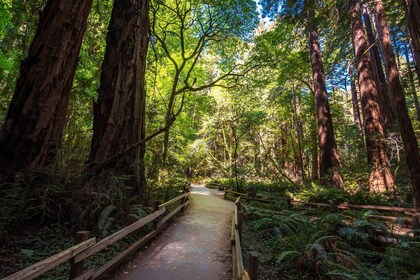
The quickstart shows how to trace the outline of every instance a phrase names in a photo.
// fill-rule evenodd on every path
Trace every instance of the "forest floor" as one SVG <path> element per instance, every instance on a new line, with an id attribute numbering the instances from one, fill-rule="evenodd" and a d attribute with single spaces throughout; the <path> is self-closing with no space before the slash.
<path id="1" fill-rule="evenodd" d="M 107 279 L 145 279 L 152 280 L 157 279 L 161 280 L 168 279 L 214 280 L 231 279 L 232 275 L 232 269 L 230 247 L 230 228 L 234 203 L 223 199 L 223 192 L 206 188 L 201 185 L 192 185 L 190 198 L 191 206 L 187 208 L 186 213 L 169 226 L 149 247 L 135 256 L 113 276 Z"/>

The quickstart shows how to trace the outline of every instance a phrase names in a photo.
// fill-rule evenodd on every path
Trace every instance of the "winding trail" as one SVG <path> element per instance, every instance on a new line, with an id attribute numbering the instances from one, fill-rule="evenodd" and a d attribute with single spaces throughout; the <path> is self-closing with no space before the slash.
<path id="1" fill-rule="evenodd" d="M 223 200 L 223 193 L 216 190 L 208 189 L 201 185 L 192 185 L 190 199 L 191 204 L 187 209 L 184 215 L 180 217 L 173 223 L 147 248 L 134 257 L 114 276 L 108 279 L 129 280 L 145 279 L 150 280 L 163 280 L 167 279 L 176 280 L 214 280 L 231 279 L 232 275 L 230 248 L 230 226 L 234 204 L 229 201 Z"/>

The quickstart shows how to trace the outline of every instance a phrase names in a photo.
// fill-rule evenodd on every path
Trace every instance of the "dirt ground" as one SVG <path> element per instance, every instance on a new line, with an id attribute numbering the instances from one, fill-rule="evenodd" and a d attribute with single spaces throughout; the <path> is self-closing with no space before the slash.
<path id="1" fill-rule="evenodd" d="M 136 279 L 159 280 L 169 279 L 178 280 L 214 280 L 231 279 L 232 275 L 230 244 L 230 228 L 234 204 L 229 201 L 223 200 L 223 193 L 216 190 L 208 189 L 201 185 L 193 185 L 190 196 L 191 204 L 184 214 L 174 222 L 147 248 L 134 257 L 113 276 L 109 280 Z"/>

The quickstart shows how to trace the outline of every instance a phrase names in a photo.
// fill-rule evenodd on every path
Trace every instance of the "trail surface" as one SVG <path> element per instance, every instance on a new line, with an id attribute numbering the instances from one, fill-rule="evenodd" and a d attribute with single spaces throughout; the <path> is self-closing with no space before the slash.
<path id="1" fill-rule="evenodd" d="M 180 217 L 164 231 L 152 245 L 135 257 L 110 279 L 132 279 L 163 280 L 167 279 L 176 280 L 216 280 L 231 279 L 230 230 L 231 221 L 234 204 L 223 199 L 223 193 L 216 190 L 208 189 L 201 185 L 193 185 L 190 196 L 191 204 L 184 215 Z"/>

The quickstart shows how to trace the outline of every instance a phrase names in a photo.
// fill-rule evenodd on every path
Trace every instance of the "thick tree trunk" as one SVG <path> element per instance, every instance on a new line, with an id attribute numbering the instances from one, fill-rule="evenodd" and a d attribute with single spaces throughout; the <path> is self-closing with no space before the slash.
<path id="1" fill-rule="evenodd" d="M 60 142 L 65 121 L 69 96 L 76 69 L 83 36 L 86 29 L 87 20 L 92 4 L 92 0 L 81 1 L 75 0 L 50 0 L 40 16 L 38 28 L 30 48 L 28 56 L 21 64 L 21 71 L 3 128 L 0 132 L 0 172 L 10 175 L 16 172 L 49 165 L 54 162 Z"/>
<path id="2" fill-rule="evenodd" d="M 410 176 L 410 181 L 412 186 L 415 205 L 416 208 L 420 208 L 420 157 L 417 140 L 408 114 L 408 110 L 406 104 L 404 91 L 401 84 L 396 62 L 392 47 L 391 40 L 385 17 L 381 0 L 374 0 L 377 15 L 382 34 L 382 38 L 381 39 L 384 51 L 385 70 L 386 68 L 388 82 L 390 86 L 394 104 L 396 110 L 405 152 Z"/>
<path id="3" fill-rule="evenodd" d="M 145 138 L 145 79 L 146 57 L 148 46 L 148 0 L 119 1 L 115 0 L 110 23 L 108 29 L 106 51 L 102 67 L 101 82 L 98 94 L 98 100 L 94 107 L 93 136 L 90 155 L 88 163 L 93 165 L 106 160 L 133 144 Z M 144 155 L 145 151 L 144 143 L 133 153 L 128 153 L 114 161 L 110 166 L 115 173 L 133 176 L 136 194 L 143 194 L 145 186 Z"/>
<path id="4" fill-rule="evenodd" d="M 335 140 L 327 93 L 326 89 L 324 73 L 321 52 L 317 32 L 312 30 L 309 34 L 309 39 L 311 62 L 315 93 L 315 107 L 317 119 L 318 138 L 319 148 L 319 170 L 321 179 L 326 178 L 328 183 L 339 188 L 343 188 L 344 184 L 341 175 L 338 170 L 340 166 L 337 148 Z"/>
<path id="5" fill-rule="evenodd" d="M 367 52 L 368 44 L 364 31 L 360 15 L 360 3 L 356 0 L 350 0 L 349 5 L 351 16 L 353 39 L 353 43 L 355 51 L 357 68 L 359 79 L 359 90 L 361 99 L 361 103 L 364 113 L 364 124 L 366 143 L 368 158 L 368 162 L 371 167 L 369 182 L 371 192 L 384 192 L 393 187 L 394 181 L 390 168 L 386 151 L 386 147 L 384 141 L 384 129 L 380 117 L 380 110 L 377 87 L 375 82 L 372 68 L 369 56 Z"/>
<path id="6" fill-rule="evenodd" d="M 406 60 L 408 76 L 409 77 L 410 89 L 413 99 L 415 105 L 417 120 L 420 121 L 420 106 L 416 90 L 416 86 L 415 85 L 413 72 L 411 68 L 411 65 L 409 53 L 409 46 L 406 44 L 404 47 L 404 55 Z"/>
<path id="7" fill-rule="evenodd" d="M 420 0 L 405 0 L 405 4 L 406 18 L 407 20 L 409 33 L 411 37 L 411 42 L 413 51 L 413 55 L 415 63 L 416 71 L 418 78 L 420 84 L 420 16 L 419 18 L 420 12 Z"/>
<path id="8" fill-rule="evenodd" d="M 379 103 L 381 111 L 381 118 L 383 122 L 385 130 L 387 129 L 394 119 L 394 114 L 392 108 L 391 102 L 389 96 L 388 87 L 382 65 L 381 57 L 380 57 L 378 45 L 377 41 L 373 32 L 370 15 L 366 3 L 363 8 L 363 18 L 365 25 L 367 33 L 368 41 L 370 45 L 369 50 L 371 62 L 375 79 L 377 83 L 378 95 Z"/>

